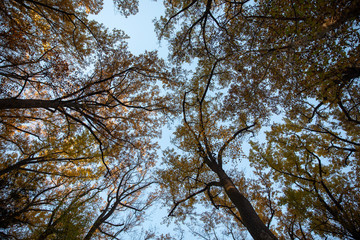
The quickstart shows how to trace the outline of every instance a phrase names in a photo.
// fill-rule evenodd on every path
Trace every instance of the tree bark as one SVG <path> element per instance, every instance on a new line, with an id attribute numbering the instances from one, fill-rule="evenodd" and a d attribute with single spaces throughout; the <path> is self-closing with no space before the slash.
<path id="1" fill-rule="evenodd" d="M 3 109 L 15 109 L 36 108 L 49 108 L 68 107 L 80 107 L 80 104 L 79 104 L 74 101 L 69 101 L 51 100 L 31 99 L 13 99 L 9 98 L 11 99 L 0 99 L 0 110 Z"/>
<path id="2" fill-rule="evenodd" d="M 258 215 L 255 211 L 251 204 L 243 194 L 242 195 L 233 182 L 223 169 L 219 167 L 216 172 L 225 191 L 227 195 L 238 210 L 243 223 L 248 230 L 252 237 L 256 240 L 273 240 L 277 239 L 277 238 L 262 221 Z"/>

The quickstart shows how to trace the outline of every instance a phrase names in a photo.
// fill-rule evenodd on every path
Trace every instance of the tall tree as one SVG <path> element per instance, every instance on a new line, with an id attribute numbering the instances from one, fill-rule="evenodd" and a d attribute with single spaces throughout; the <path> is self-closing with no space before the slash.
<path id="1" fill-rule="evenodd" d="M 212 84 L 213 77 L 221 70 L 216 70 L 217 62 L 210 66 L 202 66 L 198 68 L 194 79 L 198 80 L 183 96 L 182 103 L 183 123 L 176 129 L 174 143 L 184 155 L 177 154 L 173 149 L 165 153 L 164 160 L 167 167 L 159 172 L 164 186 L 168 191 L 167 200 L 175 205 L 170 213 L 186 217 L 187 210 L 176 211 L 177 207 L 183 202 L 187 208 L 192 208 L 198 195 L 204 193 L 206 197 L 200 201 L 223 209 L 234 216 L 237 221 L 246 227 L 254 239 L 277 239 L 265 224 L 263 219 L 259 217 L 249 200 L 253 197 L 249 186 L 239 172 L 232 168 L 226 167 L 232 164 L 238 164 L 241 150 L 241 146 L 238 140 L 247 133 L 257 131 L 257 115 L 250 115 L 228 116 L 222 107 L 224 97 L 219 94 L 210 93 L 209 88 Z M 208 82 L 205 86 L 201 84 L 203 78 L 207 78 Z"/>
<path id="2" fill-rule="evenodd" d="M 270 116 L 281 112 L 286 116 L 302 131 L 310 131 L 318 137 L 311 137 L 306 134 L 299 134 L 300 138 L 313 144 L 319 139 L 326 142 L 327 148 L 337 152 L 333 157 L 344 159 L 357 158 L 358 113 L 359 73 L 359 1 L 318 1 L 314 2 L 292 1 L 231 1 L 195 0 L 166 2 L 166 15 L 157 21 L 158 37 L 167 39 L 170 43 L 171 57 L 174 63 L 198 61 L 198 67 L 193 77 L 183 86 L 175 90 L 179 96 L 187 96 L 183 102 L 183 124 L 178 127 L 174 141 L 186 152 L 183 156 L 171 157 L 172 153 L 166 156 L 169 160 L 167 172 L 173 173 L 170 181 L 164 174 L 164 185 L 169 188 L 173 197 L 182 189 L 183 194 L 192 197 L 197 193 L 206 192 L 211 186 L 209 179 L 199 181 L 206 186 L 196 191 L 192 191 L 200 176 L 200 166 L 206 165 L 216 173 L 215 167 L 211 167 L 211 159 L 218 164 L 224 161 L 222 155 L 230 142 L 240 135 L 241 131 L 256 123 L 259 127 L 268 121 Z M 282 216 L 282 222 L 294 223 L 296 218 L 295 209 L 300 206 L 299 200 L 304 206 L 311 200 L 311 194 L 302 198 L 301 194 L 311 190 L 315 195 L 312 213 L 322 212 L 324 217 L 317 221 L 315 216 L 310 220 L 328 226 L 316 231 L 324 236 L 350 237 L 358 238 L 357 216 L 347 216 L 344 221 L 339 221 L 342 210 L 334 210 L 333 204 L 344 203 L 339 200 L 344 194 L 337 188 L 331 189 L 336 181 L 331 180 L 343 167 L 333 164 L 334 175 L 322 173 L 319 166 L 325 167 L 324 159 L 312 148 L 308 147 L 309 152 L 302 152 L 307 160 L 299 161 L 289 156 L 290 152 L 305 144 L 289 144 L 292 140 L 284 137 L 272 138 L 271 134 L 278 135 L 277 131 L 294 131 L 288 124 L 269 134 L 271 141 L 268 150 L 275 146 L 277 150 L 265 155 L 270 165 L 259 157 L 253 158 L 256 173 L 264 180 L 271 177 L 273 173 L 264 170 L 266 166 L 280 167 L 272 180 L 274 185 L 280 173 L 284 173 L 287 185 L 282 194 L 293 194 L 281 199 L 287 199 L 293 215 L 281 214 L 279 207 L 274 214 L 274 205 L 279 204 L 273 197 L 269 198 L 270 216 Z M 322 161 L 312 170 L 305 173 L 315 186 L 301 185 L 304 189 L 295 195 L 290 189 L 295 188 L 297 177 L 305 177 L 296 172 L 284 170 L 294 168 L 308 168 L 307 162 Z M 299 235 L 303 226 L 299 221 L 294 225 L 286 227 L 276 234 L 281 237 L 290 228 L 290 238 L 308 238 L 308 234 Z M 252 203 L 258 210 L 257 215 L 262 215 L 258 202 L 265 200 L 266 196 L 258 196 Z M 357 184 L 349 180 L 344 174 L 339 174 L 340 181 L 355 187 Z M 269 181 L 264 181 L 264 194 L 274 192 L 274 186 L 269 186 Z M 348 199 L 356 197 L 355 192 L 348 191 Z M 234 119 L 242 119 L 242 124 L 235 125 Z M 177 188 L 168 183 L 177 179 Z M 336 222 L 324 224 L 329 218 Z M 242 189 L 249 195 L 252 189 Z M 185 202 L 175 199 L 176 205 Z M 243 222 L 253 236 L 252 229 Z M 207 197 L 218 196 L 209 192 Z M 287 164 L 279 164 L 287 158 Z M 271 164 L 273 158 L 278 162 Z M 224 94 L 222 98 L 214 97 Z M 354 168 L 358 165 L 355 159 Z M 351 208 L 343 211 L 351 212 Z M 333 184 L 324 183 L 328 180 Z"/>
<path id="3" fill-rule="evenodd" d="M 167 76 L 163 61 L 157 57 L 156 52 L 147 52 L 138 56 L 132 55 L 127 49 L 126 36 L 122 31 L 116 30 L 110 31 L 97 22 L 88 20 L 88 14 L 101 11 L 102 1 L 26 1 L 7 0 L 0 3 L 0 19 L 2 24 L 0 38 L 0 83 L 0 147 L 2 155 L 0 174 L 1 182 L 0 199 L 2 236 L 10 239 L 24 238 L 37 236 L 42 239 L 49 237 L 64 238 L 65 225 L 81 232 L 77 238 L 86 236 L 86 231 L 98 232 L 92 236 L 112 238 L 114 233 L 103 225 L 116 225 L 109 216 L 114 213 L 124 212 L 133 215 L 133 211 L 140 212 L 154 199 L 150 196 L 139 196 L 151 182 L 146 175 L 155 160 L 156 146 L 152 139 L 159 134 L 159 123 L 163 121 L 156 113 L 165 109 L 164 99 L 159 94 L 159 85 Z M 114 1 L 118 10 L 126 15 L 137 13 L 137 2 Z M 109 191 L 108 204 L 112 205 L 111 211 L 107 210 L 107 217 L 97 221 L 101 206 L 100 193 Z M 75 223 L 67 218 L 76 215 L 80 209 L 89 207 L 90 204 L 99 208 L 79 216 Z M 125 230 L 131 226 L 130 222 L 120 222 Z M 94 221 L 93 225 L 83 225 L 84 221 L 90 222 Z M 102 187 L 93 183 L 105 183 Z"/>

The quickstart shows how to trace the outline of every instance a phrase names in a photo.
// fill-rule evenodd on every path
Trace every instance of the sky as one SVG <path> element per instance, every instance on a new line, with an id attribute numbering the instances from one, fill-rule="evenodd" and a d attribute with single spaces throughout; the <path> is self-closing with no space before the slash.
<path id="1" fill-rule="evenodd" d="M 154 0 L 139 0 L 139 11 L 136 15 L 132 15 L 125 17 L 116 11 L 112 0 L 104 0 L 104 5 L 102 10 L 99 14 L 90 16 L 90 18 L 102 23 L 109 29 L 117 29 L 122 30 L 130 37 L 127 41 L 130 52 L 136 55 L 146 52 L 144 50 L 150 51 L 157 50 L 160 57 L 166 59 L 168 55 L 168 51 L 165 42 L 160 43 L 155 33 L 153 20 L 158 18 L 164 14 L 165 9 L 161 0 L 158 1 Z M 165 128 L 162 130 L 163 136 L 161 140 L 161 144 L 163 149 L 169 146 L 171 130 Z"/>
<path id="2" fill-rule="evenodd" d="M 163 15 L 165 10 L 162 0 L 157 1 L 155 0 L 139 0 L 139 11 L 136 15 L 132 15 L 125 17 L 116 11 L 112 0 L 104 0 L 104 5 L 102 10 L 99 14 L 90 16 L 90 18 L 102 23 L 110 29 L 118 29 L 122 30 L 130 37 L 127 41 L 130 52 L 136 55 L 146 52 L 144 50 L 150 51 L 157 50 L 160 57 L 164 59 L 168 58 L 168 50 L 165 41 L 160 43 L 155 33 L 153 20 Z M 169 146 L 171 131 L 165 127 L 162 131 L 163 135 L 160 143 L 163 149 Z"/>
<path id="3" fill-rule="evenodd" d="M 128 17 L 124 17 L 114 9 L 113 1 L 108 0 L 104 0 L 103 10 L 97 15 L 92 15 L 90 18 L 102 23 L 110 29 L 119 29 L 124 31 L 130 38 L 127 40 L 130 52 L 136 55 L 143 53 L 146 51 L 158 50 L 160 57 L 166 59 L 168 54 L 167 48 L 160 46 L 160 44 L 155 33 L 153 20 L 160 17 L 164 13 L 164 9 L 162 1 L 146 0 L 139 0 L 139 11 L 136 15 L 132 15 Z M 149 209 L 148 216 L 143 226 L 147 230 L 155 230 L 159 234 L 165 234 L 169 233 L 173 236 L 176 236 L 175 229 L 176 227 L 174 223 L 168 226 L 163 222 L 163 218 L 168 214 L 169 208 L 162 208 L 156 203 L 154 207 Z M 171 131 L 165 128 L 162 130 L 163 134 L 160 144 L 164 150 L 169 144 Z M 185 233 L 185 239 L 196 239 Z M 165 46 L 165 42 L 161 44 Z M 131 234 L 130 238 L 134 237 Z"/>
<path id="4" fill-rule="evenodd" d="M 132 15 L 128 17 L 124 17 L 119 13 L 117 13 L 112 1 L 108 0 L 104 0 L 103 10 L 97 15 L 93 15 L 91 18 L 103 24 L 110 29 L 121 29 L 131 38 L 127 40 L 130 52 L 136 55 L 143 53 L 146 51 L 158 50 L 159 56 L 165 59 L 167 58 L 168 52 L 164 41 L 160 44 L 155 33 L 153 20 L 163 15 L 165 9 L 161 0 L 157 1 L 151 0 L 139 0 L 139 11 L 136 15 Z M 155 230 L 157 234 L 165 234 L 170 233 L 172 237 L 179 237 L 180 232 L 175 224 L 176 220 L 172 222 L 169 226 L 163 221 L 168 214 L 170 209 L 167 207 L 159 206 L 159 204 L 155 204 L 148 213 L 148 217 L 142 226 L 147 230 Z M 159 142 L 163 150 L 167 147 L 171 146 L 170 141 L 172 131 L 165 127 L 162 129 L 163 135 Z M 183 235 L 183 239 L 203 239 L 192 235 L 190 228 L 196 227 L 191 225 L 187 227 L 183 226 L 181 230 Z M 196 60 L 191 64 L 182 66 L 190 70 L 196 66 Z M 163 155 L 159 152 L 159 158 Z"/>
<path id="5" fill-rule="evenodd" d="M 139 1 L 139 11 L 136 15 L 132 15 L 126 18 L 116 11 L 113 4 L 113 1 L 105 0 L 103 10 L 97 15 L 92 16 L 93 19 L 104 24 L 104 25 L 110 29 L 114 29 L 114 28 L 123 30 L 130 38 L 128 41 L 129 46 L 129 50 L 135 55 L 143 53 L 146 50 L 159 50 L 159 55 L 164 58 L 168 57 L 167 56 L 167 49 L 164 47 L 160 47 L 159 42 L 154 31 L 154 27 L 153 20 L 160 17 L 164 12 L 164 7 L 162 1 L 146 0 Z"/>
<path id="6" fill-rule="evenodd" d="M 159 56 L 165 59 L 167 58 L 168 52 L 165 41 L 160 44 L 155 33 L 153 20 L 164 14 L 164 9 L 162 1 L 146 0 L 139 0 L 139 11 L 136 15 L 132 15 L 126 18 L 119 13 L 117 13 L 112 1 L 108 0 L 104 0 L 103 10 L 97 15 L 93 15 L 91 18 L 103 24 L 110 29 L 121 29 L 131 38 L 127 40 L 130 52 L 136 55 L 143 53 L 146 51 L 158 50 Z M 164 222 L 164 218 L 169 214 L 170 209 L 159 204 L 155 204 L 147 213 L 147 217 L 142 227 L 146 230 L 154 230 L 158 235 L 170 233 L 172 237 L 180 239 L 180 234 L 175 218 L 169 226 Z M 170 141 L 172 131 L 164 127 L 162 130 L 163 134 L 159 142 L 163 150 L 167 147 L 171 146 Z M 190 228 L 195 229 L 193 225 L 188 226 L 182 225 L 182 239 L 202 239 L 192 234 Z M 182 66 L 190 70 L 196 66 L 196 61 L 195 60 L 192 64 Z M 132 239 L 134 235 L 129 235 L 130 239 Z M 163 154 L 159 153 L 159 157 L 161 158 Z"/>

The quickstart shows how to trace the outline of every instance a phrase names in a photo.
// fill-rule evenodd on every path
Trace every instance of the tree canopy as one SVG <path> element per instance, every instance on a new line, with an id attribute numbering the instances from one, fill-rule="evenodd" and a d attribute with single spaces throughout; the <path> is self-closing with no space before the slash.
<path id="1" fill-rule="evenodd" d="M 153 182 L 146 173 L 155 161 L 157 144 L 152 140 L 160 134 L 159 124 L 164 121 L 157 114 L 166 110 L 165 99 L 159 95 L 159 83 L 168 77 L 163 61 L 157 58 L 156 52 L 147 52 L 139 56 L 134 56 L 127 50 L 126 35 L 120 30 L 110 31 L 97 22 L 88 20 L 88 14 L 101 11 L 102 1 L 9 1 L 1 1 L 1 87 L 0 102 L 1 128 L 0 133 L 1 163 L 1 238 L 18 239 L 81 239 L 114 238 L 133 225 L 141 222 L 141 213 L 155 198 L 154 194 L 141 195 Z M 136 3 L 116 1 L 117 8 L 125 15 L 136 12 Z"/>
<path id="2" fill-rule="evenodd" d="M 180 156 L 170 152 L 165 155 L 166 169 L 162 171 L 163 184 L 168 188 L 169 202 L 173 202 L 173 214 L 186 215 L 198 203 L 211 205 L 233 215 L 238 223 L 246 228 L 254 239 L 291 238 L 308 239 L 332 237 L 359 239 L 359 229 L 358 135 L 359 131 L 359 1 L 318 1 L 312 2 L 290 1 L 172 1 L 166 3 L 166 15 L 157 21 L 158 36 L 169 41 L 172 61 L 176 64 L 197 60 L 198 64 L 193 76 L 178 89 L 183 118 L 175 133 L 174 143 L 181 151 Z M 253 142 L 250 154 L 243 157 L 241 153 L 246 134 L 255 134 L 264 127 L 271 127 L 266 141 Z M 250 160 L 251 166 L 246 166 L 246 173 L 253 171 L 258 182 L 254 184 L 239 168 L 241 160 Z M 232 198 L 229 189 L 237 191 L 252 203 L 252 207 L 237 203 L 242 197 Z M 220 173 L 224 172 L 235 184 L 230 188 Z M 283 121 L 273 124 L 275 115 L 284 117 Z M 262 221 L 250 217 L 253 208 Z M 273 233 L 266 236 L 269 228 Z M 175 211 L 182 205 L 184 209 Z M 201 192 L 203 197 L 197 197 Z"/>
<path id="3" fill-rule="evenodd" d="M 127 50 L 127 35 L 121 30 L 110 30 L 98 22 L 89 19 L 89 15 L 101 12 L 103 0 L 76 1 L 6 0 L 0 3 L 0 150 L 0 236 L 5 239 L 122 239 L 132 227 L 142 224 L 147 208 L 165 203 L 169 211 L 169 219 L 176 219 L 203 239 L 298 239 L 360 239 L 360 167 L 360 111 L 359 106 L 360 2 L 347 0 L 333 1 L 262 0 L 250 1 L 204 0 L 164 1 L 165 13 L 154 22 L 159 39 L 167 42 L 170 50 L 168 61 L 161 59 L 156 52 L 145 52 L 137 57 Z M 173 126 L 172 146 L 161 153 L 158 142 L 162 126 L 167 122 Z M 114 0 L 114 8 L 125 17 L 138 13 L 138 1 Z M 159 235 L 148 231 L 144 239 L 172 239 L 171 235 Z M 187 63 L 193 63 L 191 71 L 184 68 Z"/>

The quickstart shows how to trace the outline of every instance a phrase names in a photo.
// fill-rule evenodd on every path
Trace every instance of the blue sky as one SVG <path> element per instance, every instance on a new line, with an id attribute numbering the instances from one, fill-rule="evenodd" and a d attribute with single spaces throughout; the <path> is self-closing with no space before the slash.
<path id="1" fill-rule="evenodd" d="M 145 50 L 149 51 L 158 50 L 161 57 L 166 59 L 168 52 L 166 47 L 161 47 L 155 33 L 153 20 L 160 17 L 164 13 L 164 9 L 162 1 L 144 0 L 139 1 L 139 11 L 136 15 L 132 15 L 126 18 L 116 11 L 113 4 L 113 1 L 108 0 L 104 0 L 103 10 L 97 15 L 93 15 L 91 18 L 103 24 L 110 29 L 114 29 L 114 28 L 122 30 L 131 38 L 127 40 L 129 46 L 129 50 L 135 55 L 142 54 Z M 159 234 L 171 233 L 172 237 L 177 235 L 174 232 L 175 225 L 166 226 L 163 222 L 163 217 L 167 216 L 169 208 L 161 208 L 158 203 L 148 210 L 148 217 L 143 225 L 144 230 L 155 230 Z M 159 143 L 162 145 L 169 145 L 170 137 L 170 131 L 166 129 L 163 129 L 163 136 Z M 165 41 L 162 45 L 166 46 Z M 130 238 L 133 237 L 130 233 Z"/>
<path id="2" fill-rule="evenodd" d="M 162 1 L 146 0 L 139 0 L 139 11 L 136 15 L 132 15 L 126 18 L 116 11 L 112 0 L 104 0 L 104 6 L 102 11 L 98 15 L 92 16 L 92 19 L 102 23 L 110 29 L 121 29 L 131 38 L 127 40 L 129 46 L 129 50 L 135 55 L 141 54 L 146 50 L 150 51 L 155 50 L 159 50 L 159 56 L 166 59 L 168 52 L 165 41 L 161 42 L 164 47 L 161 47 L 155 33 L 153 20 L 164 14 L 164 9 Z M 177 222 L 174 218 L 170 226 L 163 222 L 169 211 L 169 207 L 160 206 L 162 203 L 152 206 L 147 213 L 148 217 L 142 226 L 146 230 L 154 230 L 158 234 L 164 234 L 169 233 L 174 237 L 179 237 L 180 232 L 175 223 Z M 159 142 L 163 149 L 170 145 L 170 137 L 172 131 L 164 127 L 163 131 L 163 135 Z M 194 236 L 189 228 L 193 228 L 197 227 L 190 224 L 189 226 L 183 225 L 181 226 L 183 233 L 183 239 L 201 239 L 198 237 Z M 189 70 L 193 69 L 196 65 L 196 60 L 192 64 L 182 65 Z M 162 153 L 159 153 L 159 157 L 161 158 Z M 130 239 L 134 236 L 133 235 L 129 235 Z"/>
<path id="3" fill-rule="evenodd" d="M 129 49 L 132 53 L 136 55 L 142 53 L 146 50 L 159 50 L 160 56 L 166 59 L 167 53 L 166 48 L 160 48 L 156 35 L 154 31 L 154 27 L 153 20 L 160 17 L 164 13 L 164 9 L 162 1 L 146 0 L 139 1 L 139 11 L 136 15 L 132 15 L 126 18 L 119 13 L 117 13 L 112 1 L 106 0 L 104 3 L 104 7 L 102 11 L 97 15 L 93 16 L 93 19 L 99 22 L 101 22 L 107 27 L 111 29 L 115 28 L 123 30 L 130 38 L 128 41 Z"/>

